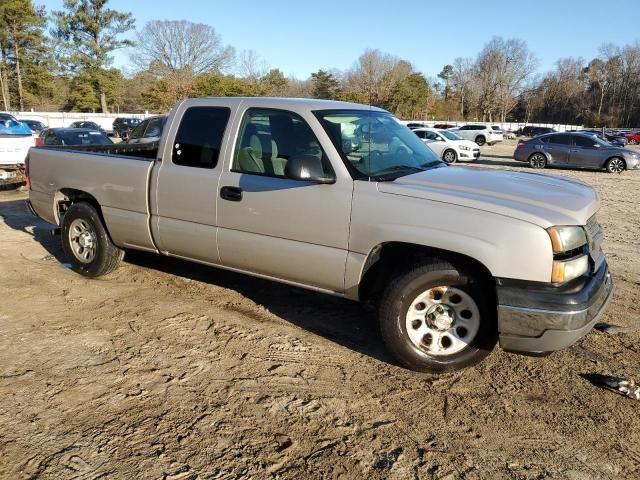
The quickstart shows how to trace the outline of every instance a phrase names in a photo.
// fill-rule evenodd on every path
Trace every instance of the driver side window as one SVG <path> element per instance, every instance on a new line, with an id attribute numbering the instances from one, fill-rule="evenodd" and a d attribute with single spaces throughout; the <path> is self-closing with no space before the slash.
<path id="1" fill-rule="evenodd" d="M 255 109 L 247 110 L 242 122 L 234 154 L 231 170 L 235 172 L 281 178 L 297 178 L 291 170 L 298 167 L 302 164 L 317 177 L 329 176 L 331 172 L 327 158 L 315 135 L 307 123 L 298 115 L 292 112 L 273 109 Z"/>

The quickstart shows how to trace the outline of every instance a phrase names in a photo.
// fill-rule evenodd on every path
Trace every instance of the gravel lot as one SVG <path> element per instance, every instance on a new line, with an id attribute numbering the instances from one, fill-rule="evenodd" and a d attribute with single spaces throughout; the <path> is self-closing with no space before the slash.
<path id="1" fill-rule="evenodd" d="M 480 366 L 435 378 L 398 368 L 384 350 L 373 318 L 354 303 L 189 263 L 145 254 L 130 254 L 121 270 L 101 280 L 87 280 L 65 268 L 59 241 L 48 233 L 49 226 L 28 214 L 20 192 L 0 192 L 0 478 L 151 479 L 325 478 L 418 479 L 587 479 L 640 477 L 640 403 L 591 384 L 589 374 L 609 374 L 640 379 L 640 258 L 640 171 L 614 174 L 549 169 L 551 175 L 569 175 L 596 186 L 603 200 L 599 219 L 606 233 L 604 248 L 617 283 L 616 295 L 602 321 L 628 328 L 622 333 L 591 332 L 579 345 L 545 358 L 532 358 L 495 351 Z M 483 157 L 472 167 L 523 168 L 511 160 L 515 140 L 483 149 Z"/>

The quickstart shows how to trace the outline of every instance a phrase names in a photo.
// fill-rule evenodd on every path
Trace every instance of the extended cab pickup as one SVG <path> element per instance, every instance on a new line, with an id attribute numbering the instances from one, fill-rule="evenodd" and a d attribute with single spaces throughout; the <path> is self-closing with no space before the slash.
<path id="1" fill-rule="evenodd" d="M 603 235 L 595 217 L 600 203 L 595 191 L 583 183 L 556 176 L 448 166 L 434 155 L 421 140 L 384 110 L 363 105 L 319 100 L 263 98 L 206 98 L 181 101 L 171 112 L 159 143 L 127 147 L 32 148 L 27 168 L 31 207 L 38 216 L 61 227 L 62 245 L 75 271 L 92 278 L 115 270 L 127 249 L 149 251 L 246 273 L 363 302 L 377 308 L 383 340 L 401 364 L 419 371 L 440 371 L 458 368 L 481 361 L 499 340 L 504 350 L 542 354 L 568 346 L 588 332 L 613 294 L 613 282 L 600 246 Z"/>

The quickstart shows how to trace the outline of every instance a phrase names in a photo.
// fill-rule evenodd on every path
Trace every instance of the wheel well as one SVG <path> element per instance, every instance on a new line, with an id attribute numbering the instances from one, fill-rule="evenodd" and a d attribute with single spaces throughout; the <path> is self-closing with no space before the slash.
<path id="1" fill-rule="evenodd" d="M 482 138 L 486 140 L 486 136 L 483 134 L 478 134 L 479 135 L 476 135 L 475 139 L 478 140 L 476 139 Z"/>
<path id="2" fill-rule="evenodd" d="M 480 278 L 495 298 L 496 292 L 495 279 L 485 265 L 469 256 L 446 250 L 402 242 L 389 242 L 376 246 L 369 255 L 365 264 L 359 287 L 359 300 L 365 304 L 375 304 L 379 299 L 391 277 L 410 266 L 429 258 L 445 259 L 456 265 L 460 265 L 471 274 Z"/>
<path id="3" fill-rule="evenodd" d="M 621 159 L 624 164 L 626 170 L 627 165 L 626 161 L 622 156 L 618 155 L 613 155 L 605 160 L 604 165 L 606 167 L 609 161 L 615 158 Z"/>
<path id="4" fill-rule="evenodd" d="M 545 158 L 548 162 L 548 158 L 546 154 L 542 152 L 538 151 L 534 151 L 529 155 L 528 160 L 530 160 L 534 155 L 539 154 L 540 154 L 545 157 Z"/>
<path id="5" fill-rule="evenodd" d="M 57 192 L 54 201 L 56 204 L 55 212 L 58 223 L 60 225 L 65 212 L 73 203 L 84 202 L 93 206 L 97 212 L 102 222 L 106 226 L 100 205 L 96 198 L 92 195 L 83 191 L 75 189 L 64 188 Z"/>

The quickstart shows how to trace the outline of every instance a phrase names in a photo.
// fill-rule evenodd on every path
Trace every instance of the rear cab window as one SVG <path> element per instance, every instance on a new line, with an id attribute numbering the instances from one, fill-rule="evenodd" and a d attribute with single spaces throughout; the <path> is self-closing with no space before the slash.
<path id="1" fill-rule="evenodd" d="M 211 169 L 217 167 L 221 146 L 231 111 L 229 107 L 194 106 L 187 109 L 183 115 L 172 146 L 172 162 L 176 165 L 191 167 Z"/>

